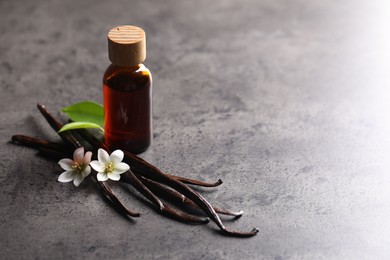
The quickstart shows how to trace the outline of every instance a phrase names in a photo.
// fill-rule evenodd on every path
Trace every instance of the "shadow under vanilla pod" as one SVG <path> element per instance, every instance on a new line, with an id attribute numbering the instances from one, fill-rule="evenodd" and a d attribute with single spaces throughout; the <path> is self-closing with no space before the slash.
<path id="1" fill-rule="evenodd" d="M 205 187 L 215 187 L 222 184 L 221 179 L 214 183 L 209 183 L 165 173 L 156 167 L 131 152 L 124 150 L 124 161 L 130 165 L 130 169 L 121 175 L 120 181 L 131 185 L 141 193 L 144 197 L 148 199 L 155 208 L 164 215 L 183 222 L 193 224 L 204 224 L 208 223 L 210 219 L 217 224 L 222 234 L 237 237 L 252 237 L 258 233 L 258 229 L 255 228 L 249 232 L 235 231 L 229 229 L 225 227 L 218 214 L 227 215 L 237 219 L 243 215 L 243 211 L 234 212 L 212 206 L 203 196 L 188 185 L 193 185 Z M 53 117 L 43 105 L 38 104 L 38 108 L 49 124 L 59 135 L 64 143 L 57 143 L 51 142 L 38 138 L 21 135 L 16 135 L 12 136 L 12 141 L 21 145 L 38 149 L 43 156 L 56 160 L 70 155 L 76 149 L 80 147 L 93 147 L 92 151 L 95 155 L 99 147 L 111 153 L 115 148 L 101 141 L 95 136 L 85 129 L 77 129 L 61 132 L 57 132 L 62 128 L 63 124 Z M 140 217 L 140 213 L 129 210 L 112 191 L 107 181 L 105 182 L 98 181 L 96 172 L 92 171 L 90 175 L 100 187 L 104 195 L 117 210 L 128 217 Z M 188 209 L 190 208 L 198 209 L 206 216 L 202 217 L 192 214 Z M 160 198 L 163 198 L 179 207 L 175 208 L 163 202 Z"/>

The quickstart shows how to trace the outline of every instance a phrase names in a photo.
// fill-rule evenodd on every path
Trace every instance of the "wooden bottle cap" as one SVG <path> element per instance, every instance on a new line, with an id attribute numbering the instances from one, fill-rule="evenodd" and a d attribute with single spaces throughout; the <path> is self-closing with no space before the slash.
<path id="1" fill-rule="evenodd" d="M 108 52 L 110 61 L 115 65 L 125 67 L 134 66 L 144 61 L 146 57 L 146 38 L 144 30 L 138 27 L 134 26 L 126 25 L 122 25 L 114 28 L 109 31 L 108 36 Z"/>

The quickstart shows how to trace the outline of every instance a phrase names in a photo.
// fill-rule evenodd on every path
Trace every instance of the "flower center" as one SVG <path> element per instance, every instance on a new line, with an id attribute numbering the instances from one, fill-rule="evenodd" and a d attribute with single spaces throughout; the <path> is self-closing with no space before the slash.
<path id="1" fill-rule="evenodd" d="M 109 173 L 113 171 L 114 170 L 114 166 L 113 162 L 109 162 L 105 164 L 105 170 L 104 168 L 105 173 Z"/>
<path id="2" fill-rule="evenodd" d="M 75 171 L 76 171 L 80 173 L 82 172 L 84 168 L 84 164 L 83 164 L 76 162 L 70 167 Z"/>

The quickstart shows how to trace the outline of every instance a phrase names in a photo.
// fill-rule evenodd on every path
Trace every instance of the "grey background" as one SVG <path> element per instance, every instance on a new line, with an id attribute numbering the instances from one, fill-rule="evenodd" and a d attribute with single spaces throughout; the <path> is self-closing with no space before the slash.
<path id="1" fill-rule="evenodd" d="M 77 1 L 43 0 L 25 1 L 1 0 L 0 5 L 0 138 L 0 259 L 386 259 L 390 259 L 390 116 L 389 67 L 390 63 L 389 4 L 385 1 L 235 0 L 195 1 Z M 223 179 L 224 185 L 209 191 L 202 188 L 202 194 L 216 205 L 245 211 L 245 215 L 237 221 L 226 221 L 226 225 L 234 229 L 247 230 L 257 227 L 260 231 L 257 236 L 249 239 L 228 238 L 221 235 L 213 223 L 203 226 L 186 225 L 161 216 L 148 206 L 139 194 L 130 195 L 118 186 L 114 189 L 131 209 L 143 213 L 141 218 L 130 222 L 116 213 L 101 197 L 95 184 L 90 180 L 85 180 L 79 188 L 55 181 L 61 170 L 56 163 L 36 155 L 33 150 L 8 143 L 13 134 L 24 134 L 57 140 L 35 107 L 39 101 L 56 113 L 62 107 L 86 99 L 102 102 L 101 76 L 108 65 L 106 35 L 109 29 L 120 24 L 133 24 L 143 27 L 147 33 L 148 56 L 145 63 L 154 75 L 154 144 L 142 157 L 166 171 L 203 180 Z"/>

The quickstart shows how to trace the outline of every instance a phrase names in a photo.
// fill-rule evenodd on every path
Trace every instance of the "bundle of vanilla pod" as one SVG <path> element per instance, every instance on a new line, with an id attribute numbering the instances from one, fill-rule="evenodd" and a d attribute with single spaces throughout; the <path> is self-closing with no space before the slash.
<path id="1" fill-rule="evenodd" d="M 243 211 L 234 212 L 213 206 L 198 192 L 191 188 L 192 185 L 206 187 L 215 187 L 222 184 L 221 179 L 214 183 L 208 183 L 162 172 L 161 170 L 131 152 L 123 151 L 123 162 L 129 165 L 129 169 L 122 173 L 119 181 L 127 185 L 131 185 L 137 190 L 150 202 L 150 206 L 154 208 L 163 215 L 186 223 L 195 224 L 207 224 L 210 219 L 217 224 L 220 229 L 222 234 L 237 237 L 251 237 L 259 233 L 256 228 L 249 232 L 232 231 L 224 226 L 219 214 L 230 216 L 236 219 L 242 216 Z M 34 148 L 39 150 L 40 154 L 54 160 L 70 157 L 77 148 L 84 147 L 91 150 L 94 155 L 98 153 L 98 149 L 103 150 L 107 153 L 115 151 L 115 147 L 110 147 L 90 131 L 86 129 L 75 129 L 67 131 L 59 131 L 65 125 L 58 120 L 42 105 L 38 104 L 37 107 L 51 127 L 58 133 L 62 140 L 62 143 L 52 142 L 39 138 L 22 135 L 16 135 L 12 136 L 12 141 L 17 144 Z M 90 174 L 109 202 L 117 211 L 128 217 L 140 217 L 139 213 L 129 210 L 113 192 L 107 180 L 103 181 L 98 176 L 99 172 L 92 169 Z"/>

